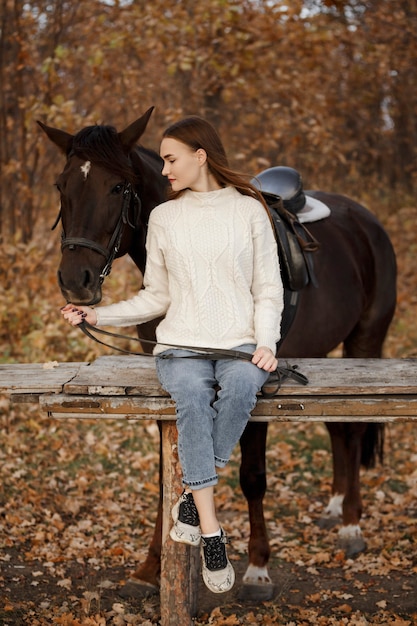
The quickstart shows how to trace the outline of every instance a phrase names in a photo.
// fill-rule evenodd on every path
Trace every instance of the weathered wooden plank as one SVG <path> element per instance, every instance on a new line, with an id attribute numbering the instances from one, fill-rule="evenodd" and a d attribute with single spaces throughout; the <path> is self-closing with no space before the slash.
<path id="1" fill-rule="evenodd" d="M 417 393 L 417 359 L 348 359 L 330 358 L 304 359 L 292 359 L 289 364 L 296 364 L 300 372 L 307 376 L 309 382 L 307 386 L 303 387 L 291 380 L 284 383 L 281 393 L 288 395 L 292 394 L 297 395 L 375 395 L 388 393 L 395 394 Z"/>
<path id="2" fill-rule="evenodd" d="M 45 395 L 40 398 L 41 408 L 51 414 L 61 413 L 63 417 L 77 415 L 81 417 L 85 414 L 89 417 L 99 418 L 103 417 L 122 418 L 136 417 L 139 412 L 143 419 L 173 419 L 175 415 L 175 403 L 168 397 L 130 396 L 119 396 L 83 395 L 77 396 L 65 394 L 57 395 Z"/>
<path id="3" fill-rule="evenodd" d="M 62 393 L 65 384 L 75 377 L 81 368 L 86 367 L 86 364 L 74 362 L 64 363 L 51 362 L 51 363 L 6 364 L 0 364 L 0 393 L 12 394 L 17 391 L 21 394 Z"/>
<path id="4" fill-rule="evenodd" d="M 283 395 L 279 398 L 259 400 L 252 414 L 253 421 L 352 421 L 352 418 L 365 421 L 392 421 L 406 419 L 417 420 L 417 396 L 411 394 L 395 396 L 391 395 L 373 396 L 359 396 L 287 396 Z M 149 419 L 170 420 L 175 419 L 175 404 L 169 397 L 119 396 L 73 396 L 65 394 L 45 395 L 40 398 L 41 407 L 52 417 L 71 418 L 136 419 Z"/>
<path id="5" fill-rule="evenodd" d="M 103 356 L 90 364 L 88 368 L 84 368 L 70 381 L 64 386 L 65 394 L 78 394 L 125 395 L 135 395 L 152 396 L 167 395 L 160 386 L 155 369 L 155 361 L 153 357 L 131 356 Z"/>
<path id="6" fill-rule="evenodd" d="M 330 417 L 350 418 L 354 416 L 360 418 L 375 417 L 379 418 L 386 417 L 413 417 L 417 418 L 417 395 L 408 394 L 404 395 L 367 395 L 363 394 L 359 396 L 327 396 L 319 395 L 307 397 L 284 396 L 277 399 L 259 399 L 257 405 L 253 411 L 253 416 L 263 421 L 280 417 L 291 418 L 291 415 L 306 416 L 308 420 L 313 417 L 325 418 Z"/>
<path id="7" fill-rule="evenodd" d="M 11 393 L 54 393 L 62 391 L 62 385 L 65 393 L 77 395 L 82 394 L 163 396 L 167 395 L 160 387 L 156 374 L 153 358 L 140 356 L 104 356 L 91 363 L 0 364 L 0 392 Z M 417 359 L 294 359 L 291 364 L 296 363 L 300 371 L 308 377 L 309 383 L 305 388 L 291 380 L 285 382 L 282 388 L 286 395 L 342 395 L 383 394 L 387 392 L 400 394 L 417 393 Z"/>
<path id="8" fill-rule="evenodd" d="M 388 388 L 390 393 L 417 393 L 417 359 L 295 359 L 290 361 L 291 365 L 297 364 L 299 370 L 309 378 L 309 384 L 304 388 L 292 380 L 286 380 L 282 388 L 287 395 L 338 395 L 385 394 Z M 64 389 L 66 393 L 77 395 L 85 394 L 116 395 L 137 395 L 150 396 L 167 395 L 161 388 L 157 377 L 153 358 L 141 356 L 105 356 L 99 358 L 88 367 L 80 369 L 76 376 L 67 383 Z M 285 361 L 280 362 L 285 366 Z"/>

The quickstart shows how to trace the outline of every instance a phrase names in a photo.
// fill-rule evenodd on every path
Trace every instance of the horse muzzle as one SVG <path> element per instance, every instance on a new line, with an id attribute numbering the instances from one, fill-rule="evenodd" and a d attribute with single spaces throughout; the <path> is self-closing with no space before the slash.
<path id="1" fill-rule="evenodd" d="M 102 298 L 102 291 L 101 286 L 102 282 L 99 274 L 95 275 L 90 271 L 74 266 L 70 268 L 71 272 L 65 271 L 65 267 L 60 267 L 57 273 L 57 278 L 60 289 L 63 296 L 67 302 L 71 302 L 78 305 L 94 305 L 100 302 Z"/>

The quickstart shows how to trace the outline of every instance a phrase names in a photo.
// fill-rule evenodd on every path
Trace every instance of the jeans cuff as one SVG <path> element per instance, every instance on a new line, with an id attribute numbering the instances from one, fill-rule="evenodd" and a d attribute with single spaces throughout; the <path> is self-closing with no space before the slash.
<path id="1" fill-rule="evenodd" d="M 223 459 L 216 456 L 214 458 L 216 467 L 223 468 L 228 464 L 229 460 L 230 459 Z"/>
<path id="2" fill-rule="evenodd" d="M 203 488 L 216 485 L 218 482 L 218 478 L 216 474 L 214 477 L 198 481 L 187 481 L 183 479 L 183 487 L 187 486 L 194 490 L 202 489 Z"/>

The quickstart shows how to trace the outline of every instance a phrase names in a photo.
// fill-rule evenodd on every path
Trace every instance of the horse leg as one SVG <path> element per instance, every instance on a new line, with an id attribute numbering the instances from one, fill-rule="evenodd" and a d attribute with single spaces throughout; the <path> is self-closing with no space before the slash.
<path id="1" fill-rule="evenodd" d="M 373 467 L 377 457 L 381 463 L 383 461 L 384 423 L 345 423 L 347 448 L 347 484 L 343 506 L 343 525 L 339 532 L 339 544 L 345 552 L 347 557 L 353 557 L 366 549 L 366 544 L 363 538 L 359 524 L 362 512 L 362 504 L 360 494 L 360 466 L 367 468 Z"/>
<path id="2" fill-rule="evenodd" d="M 119 590 L 119 595 L 124 598 L 133 597 L 137 599 L 141 599 L 147 595 L 159 593 L 161 565 L 162 533 L 162 449 L 161 424 L 158 420 L 158 425 L 160 433 L 159 489 L 159 499 L 158 508 L 153 537 L 151 541 L 145 561 L 132 575 L 124 586 Z"/>
<path id="3" fill-rule="evenodd" d="M 367 548 L 359 525 L 362 513 L 362 505 L 360 493 L 360 469 L 362 464 L 365 468 L 374 467 L 377 455 L 382 463 L 383 456 L 384 424 L 351 422 L 353 423 L 326 424 L 331 435 L 334 461 L 334 467 L 339 467 L 337 459 L 337 450 L 344 451 L 344 476 L 342 480 L 335 475 L 332 492 L 336 499 L 339 494 L 335 486 L 340 479 L 340 493 L 344 495 L 342 505 L 342 516 L 343 524 L 338 533 L 338 544 L 344 550 L 347 557 L 353 557 L 362 552 Z M 346 358 L 381 358 L 383 342 L 395 307 L 395 297 L 391 304 L 387 300 L 387 313 L 384 319 L 376 320 L 370 315 L 365 315 L 344 343 L 342 355 Z M 333 449 L 333 437 L 339 441 Z"/>
<path id="4" fill-rule="evenodd" d="M 362 459 L 362 445 L 368 426 L 367 424 L 353 423 L 326 423 L 327 427 L 331 436 L 334 472 L 332 490 L 332 497 L 325 511 L 327 517 L 320 521 L 320 527 L 330 527 L 326 520 L 340 521 L 334 517 L 342 517 L 342 525 L 338 534 L 338 544 L 344 551 L 348 558 L 355 556 L 367 548 L 359 525 L 362 512 L 362 505 L 360 493 L 360 467 Z"/>
<path id="5" fill-rule="evenodd" d="M 346 476 L 347 457 L 344 435 L 343 424 L 335 423 L 326 423 L 330 438 L 332 454 L 333 474 L 332 493 L 331 497 L 323 515 L 318 522 L 319 527 L 323 529 L 331 529 L 342 521 L 343 511 L 343 502 L 346 491 L 347 475 Z"/>
<path id="6" fill-rule="evenodd" d="M 249 422 L 240 440 L 241 452 L 240 483 L 243 493 L 248 503 L 250 527 L 250 536 L 248 550 L 249 564 L 243 578 L 243 586 L 239 595 L 240 599 L 263 601 L 272 599 L 275 592 L 274 586 L 269 576 L 267 566 L 270 554 L 270 549 L 263 509 L 263 500 L 266 489 L 266 454 L 267 423 L 259 422 Z"/>
<path id="7" fill-rule="evenodd" d="M 364 551 L 366 547 L 359 524 L 362 513 L 362 503 L 360 493 L 360 471 L 362 452 L 362 442 L 367 428 L 367 424 L 350 423 L 345 425 L 346 431 L 345 437 L 347 454 L 347 479 L 345 496 L 343 500 L 343 526 L 339 529 L 338 538 L 338 544 L 344 551 L 347 558 L 351 558 Z"/>

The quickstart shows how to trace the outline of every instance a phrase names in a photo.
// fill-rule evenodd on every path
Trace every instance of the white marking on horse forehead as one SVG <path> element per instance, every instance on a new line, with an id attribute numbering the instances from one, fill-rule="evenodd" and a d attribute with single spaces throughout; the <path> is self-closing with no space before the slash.
<path id="1" fill-rule="evenodd" d="M 91 167 L 91 163 L 90 161 L 86 161 L 80 168 L 81 171 L 84 176 L 85 181 L 86 180 L 90 171 Z"/>

